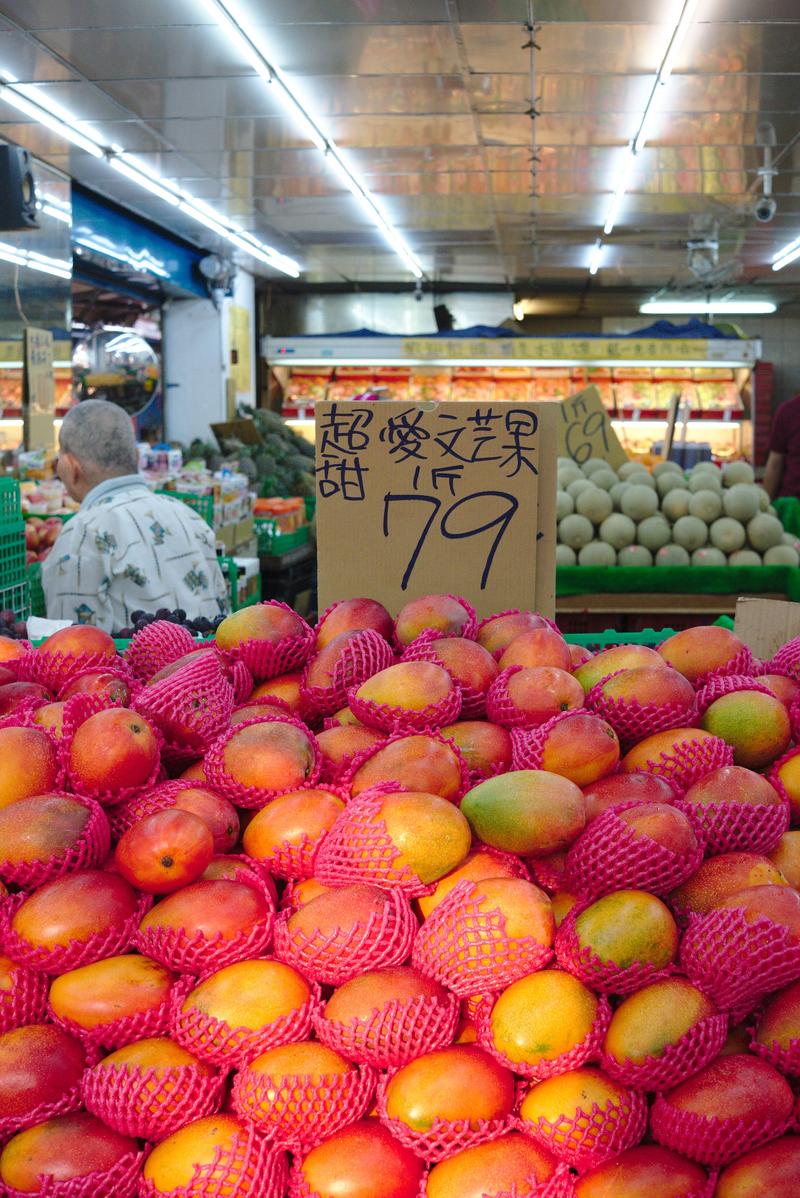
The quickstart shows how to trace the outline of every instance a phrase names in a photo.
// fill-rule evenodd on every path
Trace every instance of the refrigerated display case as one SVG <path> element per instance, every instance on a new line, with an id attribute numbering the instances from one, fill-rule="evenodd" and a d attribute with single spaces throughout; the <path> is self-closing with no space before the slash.
<path id="1" fill-rule="evenodd" d="M 262 353 L 283 391 L 283 413 L 291 425 L 313 439 L 314 405 L 318 399 L 347 399 L 363 395 L 406 400 L 561 400 L 593 384 L 598 388 L 621 442 L 631 457 L 646 456 L 666 434 L 671 401 L 677 397 L 680 413 L 675 440 L 708 443 L 715 459 L 753 458 L 753 423 L 757 400 L 752 376 L 761 354 L 761 342 L 719 337 L 641 336 L 537 338 L 513 336 L 501 329 L 498 336 L 437 336 L 408 338 L 373 335 L 327 337 L 263 338 Z"/>

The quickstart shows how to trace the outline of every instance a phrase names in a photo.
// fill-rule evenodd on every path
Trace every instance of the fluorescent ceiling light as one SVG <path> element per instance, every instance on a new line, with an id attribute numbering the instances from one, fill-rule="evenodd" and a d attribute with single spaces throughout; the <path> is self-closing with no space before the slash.
<path id="1" fill-rule="evenodd" d="M 589 273 L 593 276 L 597 274 L 600 264 L 604 247 L 602 242 L 599 237 L 592 250 L 589 263 Z"/>
<path id="2" fill-rule="evenodd" d="M 6 72 L 2 72 L 4 82 L 0 82 L 0 98 L 24 114 L 50 129 L 85 151 L 98 158 L 103 157 L 103 147 L 91 131 L 84 132 L 77 128 L 75 120 L 64 110 L 31 85 L 20 84 Z"/>
<path id="3" fill-rule="evenodd" d="M 245 237 L 244 232 L 226 218 L 210 209 L 201 201 L 139 162 L 117 145 L 106 145 L 85 123 L 79 121 L 49 97 L 37 86 L 21 83 L 7 71 L 0 69 L 0 98 L 95 157 L 106 159 L 112 168 L 129 180 L 213 231 L 251 256 L 292 277 L 299 277 L 300 267 L 297 262 L 249 234 Z M 66 214 L 58 212 L 59 205 L 42 203 L 41 210 L 66 222 L 70 219 Z"/>
<path id="4" fill-rule="evenodd" d="M 764 315 L 773 313 L 778 309 L 773 301 L 759 300 L 735 299 L 714 301 L 710 300 L 685 301 L 677 300 L 658 300 L 642 303 L 639 308 L 640 313 L 650 315 L 683 314 L 712 315 Z"/>
<path id="5" fill-rule="evenodd" d="M 627 190 L 636 158 L 646 144 L 653 117 L 660 102 L 664 87 L 671 76 L 678 55 L 699 6 L 701 0 L 683 0 L 679 17 L 674 25 L 636 132 L 629 144 L 614 187 L 614 194 L 603 227 L 603 232 L 607 237 L 612 232 L 618 220 L 622 202 Z"/>
<path id="6" fill-rule="evenodd" d="M 235 5 L 228 0 L 203 0 L 204 6 L 257 73 L 269 86 L 272 94 L 292 116 L 300 131 L 322 152 L 343 183 L 353 194 L 368 217 L 377 227 L 389 245 L 400 258 L 415 278 L 423 278 L 423 271 L 419 261 L 398 230 L 392 225 L 375 196 L 368 189 L 348 163 L 337 145 L 328 137 L 302 101 L 290 79 L 259 49 L 257 32 L 251 33 L 236 12 Z"/>
<path id="7" fill-rule="evenodd" d="M 72 277 L 71 261 L 53 258 L 6 243 L 0 241 L 0 260 L 25 268 L 68 280 Z"/>
<path id="8" fill-rule="evenodd" d="M 799 258 L 800 258 L 800 236 L 786 245 L 773 256 L 772 265 L 772 270 L 777 271 L 782 269 Z"/>
<path id="9" fill-rule="evenodd" d="M 427 368 L 477 366 L 510 368 L 525 367 L 574 367 L 589 370 L 599 367 L 621 367 L 629 369 L 642 367 L 665 368 L 694 368 L 698 369 L 752 367 L 754 363 L 741 358 L 721 359 L 700 358 L 694 359 L 625 359 L 513 358 L 450 359 L 354 357 L 349 355 L 323 358 L 298 356 L 287 357 L 279 355 L 270 359 L 277 365 L 286 365 L 294 367 L 317 367 L 323 370 L 334 366 L 361 367 L 423 367 Z"/>

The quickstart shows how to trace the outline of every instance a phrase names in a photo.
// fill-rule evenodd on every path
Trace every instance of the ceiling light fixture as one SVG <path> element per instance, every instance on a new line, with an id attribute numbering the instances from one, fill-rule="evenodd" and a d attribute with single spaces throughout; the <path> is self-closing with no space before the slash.
<path id="1" fill-rule="evenodd" d="M 287 76 L 259 48 L 256 34 L 251 34 L 229 0 L 203 0 L 205 7 L 261 78 L 268 83 L 272 94 L 291 115 L 300 130 L 324 155 L 343 183 L 358 201 L 362 209 L 379 230 L 388 244 L 401 259 L 415 278 L 424 278 L 424 272 L 417 257 L 388 218 L 379 202 L 350 166 L 339 148 L 324 132 L 316 120 L 307 109 Z"/>
<path id="2" fill-rule="evenodd" d="M 711 300 L 655 300 L 642 303 L 639 308 L 640 314 L 653 315 L 666 315 L 670 314 L 681 315 L 765 315 L 774 313 L 778 307 L 773 301 L 738 299 L 722 299 L 717 301 Z"/>
<path id="3" fill-rule="evenodd" d="M 773 256 L 772 265 L 772 270 L 777 271 L 782 269 L 799 258 L 800 258 L 800 236 L 786 245 Z"/>
<path id="4" fill-rule="evenodd" d="M 700 0 L 684 0 L 679 17 L 674 26 L 636 132 L 627 147 L 618 173 L 613 196 L 603 227 L 603 232 L 608 237 L 617 223 L 622 202 L 628 188 L 637 156 L 646 144 L 652 119 L 658 107 L 665 86 L 671 76 L 679 52 L 699 6 Z"/>
<path id="5" fill-rule="evenodd" d="M 104 158 L 114 170 L 135 184 L 237 246 L 252 257 L 291 277 L 298 278 L 301 266 L 291 258 L 240 229 L 226 218 L 211 209 L 200 200 L 139 162 L 117 145 L 104 145 L 99 136 L 33 85 L 22 84 L 6 70 L 0 70 L 0 98 L 36 121 L 97 158 Z M 55 215 L 55 209 L 47 214 Z"/>
<path id="6" fill-rule="evenodd" d="M 591 252 L 589 264 L 589 274 L 593 276 L 597 274 L 600 265 L 604 247 L 602 240 L 598 238 Z"/>
<path id="7" fill-rule="evenodd" d="M 67 280 L 71 280 L 72 274 L 71 261 L 53 258 L 6 243 L 0 241 L 0 260 L 32 270 L 47 274 Z"/>

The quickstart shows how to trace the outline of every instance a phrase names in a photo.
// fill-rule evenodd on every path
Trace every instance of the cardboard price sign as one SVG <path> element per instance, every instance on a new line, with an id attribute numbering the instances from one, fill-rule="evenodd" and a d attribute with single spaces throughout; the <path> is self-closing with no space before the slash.
<path id="1" fill-rule="evenodd" d="M 469 599 L 481 617 L 516 606 L 553 615 L 555 571 L 555 504 L 556 412 L 553 404 L 520 403 L 319 401 L 315 408 L 317 423 L 317 537 L 320 610 L 341 599 L 363 596 L 376 598 L 395 614 L 409 599 L 429 593 L 457 593 Z"/>
<path id="2" fill-rule="evenodd" d="M 559 403 L 560 416 L 558 426 L 558 455 L 572 458 L 578 465 L 582 465 L 591 458 L 605 459 L 612 468 L 616 469 L 627 461 L 628 457 L 614 431 L 598 390 L 593 385 Z"/>
<path id="3" fill-rule="evenodd" d="M 38 446 L 53 447 L 55 436 L 53 422 L 55 411 L 55 393 L 53 363 L 53 337 L 50 331 L 27 325 L 24 331 L 23 429 L 24 445 L 29 449 Z"/>

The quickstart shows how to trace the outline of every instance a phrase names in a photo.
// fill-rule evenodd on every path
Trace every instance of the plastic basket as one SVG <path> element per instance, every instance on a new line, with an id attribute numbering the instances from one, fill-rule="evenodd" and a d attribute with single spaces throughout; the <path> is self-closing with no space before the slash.
<path id="1" fill-rule="evenodd" d="M 531 936 L 514 938 L 508 937 L 504 914 L 481 897 L 477 885 L 467 880 L 458 883 L 422 924 L 414 943 L 411 963 L 423 973 L 436 979 L 460 997 L 503 989 L 519 978 L 542 968 L 552 959 L 552 947 L 541 943 Z"/>
<path id="2" fill-rule="evenodd" d="M 168 490 L 157 490 L 157 494 L 165 495 L 173 499 L 178 500 L 196 512 L 210 527 L 214 527 L 214 499 L 213 494 L 202 495 Z"/>
<path id="3" fill-rule="evenodd" d="M 17 521 L 0 523 L 0 587 L 13 586 L 26 578 L 26 546 L 24 521 Z"/>
<path id="4" fill-rule="evenodd" d="M 27 575 L 30 598 L 30 615 L 46 618 L 46 604 L 42 581 L 41 562 L 31 562 L 27 569 Z"/>
<path id="5" fill-rule="evenodd" d="M 30 617 L 30 604 L 29 585 L 26 577 L 12 585 L 0 587 L 0 610 L 12 610 L 18 620 L 23 621 Z"/>
<path id="6" fill-rule="evenodd" d="M 275 519 L 256 517 L 255 524 L 259 554 L 267 556 L 279 556 L 304 545 L 308 543 L 310 538 L 310 524 L 305 524 L 290 532 L 282 532 L 278 523 Z"/>
<path id="7" fill-rule="evenodd" d="M 332 1074 L 315 1077 L 304 1075 L 283 1076 L 279 1080 L 268 1077 L 245 1066 L 235 1076 L 231 1096 L 233 1109 L 242 1120 L 254 1124 L 265 1137 L 296 1151 L 306 1151 L 342 1128 L 360 1119 L 367 1111 L 376 1088 L 377 1072 L 369 1066 L 359 1066 L 343 1074 Z"/>
<path id="8" fill-rule="evenodd" d="M 15 479 L 0 476 L 0 528 L 9 524 L 15 524 L 22 519 L 21 506 L 21 494 L 19 482 Z"/>

